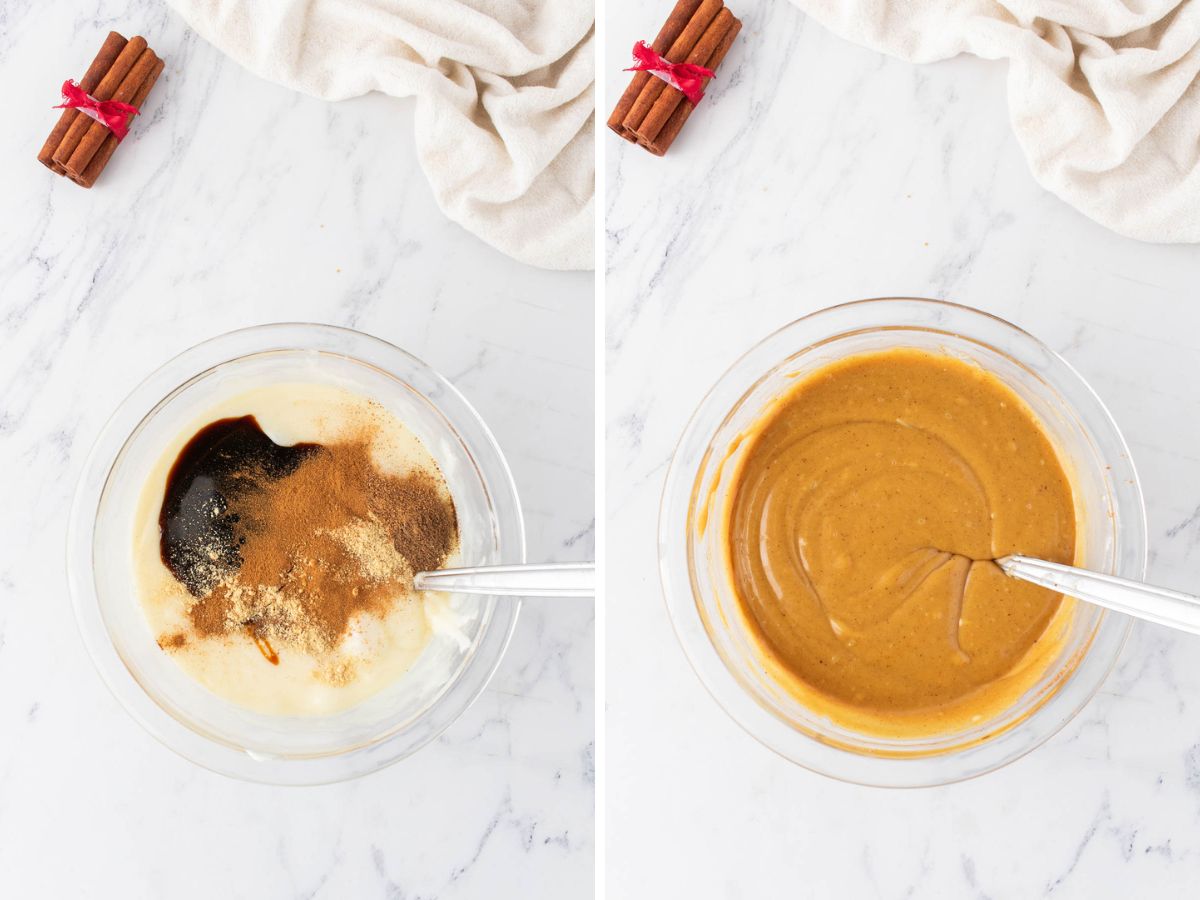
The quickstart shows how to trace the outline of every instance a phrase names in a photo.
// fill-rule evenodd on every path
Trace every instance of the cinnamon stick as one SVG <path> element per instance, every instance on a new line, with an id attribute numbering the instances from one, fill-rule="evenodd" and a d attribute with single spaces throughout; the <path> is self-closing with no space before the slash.
<path id="1" fill-rule="evenodd" d="M 727 9 L 722 9 L 696 45 L 686 62 L 701 65 L 714 71 L 724 57 L 741 27 L 740 21 Z M 672 90 L 661 94 L 637 130 L 637 142 L 650 149 L 655 146 L 662 146 L 657 141 L 668 121 L 681 106 L 693 107 L 680 91 Z"/>
<path id="2" fill-rule="evenodd" d="M 92 95 L 96 100 L 109 100 L 147 47 L 144 37 L 137 36 L 129 40 L 122 49 L 105 75 L 101 79 Z M 53 161 L 64 169 L 72 154 L 93 122 L 88 116 L 78 115 L 69 127 L 52 156 Z"/>
<path id="3" fill-rule="evenodd" d="M 664 55 L 667 60 L 674 63 L 685 62 L 723 7 L 723 0 L 703 0 L 679 36 Z M 632 105 L 623 122 L 624 128 L 630 132 L 638 132 L 643 121 L 659 97 L 668 86 L 662 79 L 652 77 L 645 85 Z"/>
<path id="4" fill-rule="evenodd" d="M 700 5 L 701 0 L 678 0 L 652 44 L 654 51 L 662 56 L 678 38 Z M 642 71 L 634 73 L 630 83 L 622 94 L 607 122 L 608 127 L 625 139 L 632 140 L 632 134 L 623 124 L 635 101 L 652 77 L 649 72 Z"/>
<path id="5" fill-rule="evenodd" d="M 107 126 L 99 122 L 92 121 L 80 141 L 78 145 L 64 165 L 68 174 L 77 180 L 104 142 L 112 133 Z M 151 49 L 145 48 L 112 95 L 111 99 L 124 103 L 130 103 L 151 72 L 159 62 L 158 58 Z"/>
<path id="6" fill-rule="evenodd" d="M 84 170 L 71 179 L 84 188 L 91 188 L 113 154 L 119 143 L 115 135 L 109 132 Z M 140 109 L 164 68 L 164 61 L 156 58 L 154 66 L 129 102 Z"/>
<path id="7" fill-rule="evenodd" d="M 115 31 L 111 31 L 94 59 L 78 83 L 84 92 L 91 94 L 95 91 L 102 78 L 110 69 L 127 42 L 125 38 Z M 65 109 L 38 154 L 38 160 L 56 173 L 63 174 L 63 167 L 53 161 L 52 156 L 76 118 L 81 115 L 77 109 Z"/>

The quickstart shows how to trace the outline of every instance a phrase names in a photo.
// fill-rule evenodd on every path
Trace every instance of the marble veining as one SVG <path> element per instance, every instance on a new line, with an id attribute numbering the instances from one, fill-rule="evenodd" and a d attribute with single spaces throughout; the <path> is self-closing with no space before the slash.
<path id="1" fill-rule="evenodd" d="M 1111 410 L 1131 446 L 1148 504 L 1151 579 L 1195 592 L 1200 564 L 1200 247 L 1146 245 L 1119 237 L 1087 220 L 1033 183 L 1004 118 L 1004 67 L 968 58 L 916 68 L 841 41 L 776 0 L 743 0 L 735 9 L 746 25 L 703 103 L 665 159 L 657 159 L 610 136 L 607 145 L 607 608 L 607 880 L 610 896 L 970 898 L 1188 897 L 1200 877 L 1200 645 L 1156 626 L 1138 626 L 1102 691 L 1066 729 L 1025 759 L 982 779 L 932 791 L 892 792 L 837 783 L 795 767 L 756 743 L 716 706 L 686 663 L 661 601 L 656 554 L 658 504 L 667 466 L 690 413 L 717 378 L 751 344 L 804 313 L 844 300 L 899 295 L 940 297 L 993 311 L 1039 336 L 1082 372 Z M 610 100 L 624 87 L 629 45 L 654 35 L 658 14 L 642 4 L 610 4 L 603 71 Z"/>
<path id="2" fill-rule="evenodd" d="M 201 770 L 161 747 L 125 714 L 99 681 L 76 633 L 63 566 L 66 521 L 76 476 L 105 417 L 142 376 L 191 344 L 234 328 L 270 321 L 316 320 L 366 330 L 413 352 L 448 376 L 489 422 L 513 469 L 525 510 L 530 558 L 575 560 L 593 558 L 593 291 L 591 274 L 546 272 L 519 265 L 486 246 L 440 214 L 414 157 L 410 102 L 372 96 L 337 104 L 320 103 L 253 78 L 190 33 L 168 8 L 151 0 L 33 3 L 0 3 L 0 77 L 11 86 L 0 144 L 0 323 L 5 338 L 0 364 L 0 896 L 329 898 L 586 897 L 592 892 L 594 840 L 593 606 L 530 601 L 498 675 L 470 711 L 434 744 L 394 767 L 356 782 L 307 790 L 246 785 Z M 92 192 L 52 176 L 34 159 L 57 114 L 51 110 L 64 77 L 77 77 L 109 29 L 145 34 L 168 65 L 141 118 Z"/>

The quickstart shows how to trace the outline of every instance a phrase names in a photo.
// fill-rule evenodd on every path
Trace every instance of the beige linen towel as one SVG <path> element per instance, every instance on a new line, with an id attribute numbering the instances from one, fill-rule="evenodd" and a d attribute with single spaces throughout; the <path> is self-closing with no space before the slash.
<path id="1" fill-rule="evenodd" d="M 1034 175 L 1043 186 L 1091 218 L 1121 234 L 1147 241 L 1200 243 L 1200 0 L 800 0 L 791 2 L 845 39 L 914 63 L 932 62 L 964 53 L 1008 61 L 1008 97 L 1012 127 Z"/>
<path id="2" fill-rule="evenodd" d="M 420 163 L 445 214 L 496 248 L 525 263 L 552 269 L 592 268 L 594 240 L 593 0 L 167 0 L 197 32 L 254 74 L 328 101 L 374 92 L 417 97 L 414 128 Z"/>

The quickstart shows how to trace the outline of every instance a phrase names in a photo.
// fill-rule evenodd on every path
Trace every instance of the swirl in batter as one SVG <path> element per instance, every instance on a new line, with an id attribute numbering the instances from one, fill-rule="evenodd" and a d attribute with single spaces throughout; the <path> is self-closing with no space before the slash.
<path id="1" fill-rule="evenodd" d="M 853 728 L 894 736 L 945 732 L 980 720 L 1002 709 L 1037 679 L 1051 653 L 1061 595 L 1006 577 L 991 560 L 1016 552 L 1068 564 L 1075 558 L 1075 510 L 1069 477 L 1035 414 L 999 379 L 966 361 L 918 350 L 903 349 L 858 355 L 829 365 L 798 381 L 756 424 L 736 465 L 726 523 L 730 570 L 738 601 L 769 669 L 806 704 Z"/>

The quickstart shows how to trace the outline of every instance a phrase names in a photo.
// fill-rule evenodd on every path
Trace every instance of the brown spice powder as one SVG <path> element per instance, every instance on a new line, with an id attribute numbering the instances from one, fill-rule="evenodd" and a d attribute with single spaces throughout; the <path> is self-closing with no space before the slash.
<path id="1" fill-rule="evenodd" d="M 187 644 L 187 636 L 181 632 L 173 632 L 160 637 L 157 642 L 160 648 L 165 650 L 170 649 L 179 649 L 183 647 Z"/>
<path id="2" fill-rule="evenodd" d="M 384 615 L 391 604 L 411 592 L 414 572 L 440 568 L 458 545 L 456 510 L 439 473 L 417 469 L 399 476 L 380 472 L 371 459 L 369 439 L 363 438 L 320 447 L 287 476 L 272 480 L 263 473 L 246 472 L 246 481 L 254 486 L 232 499 L 241 565 L 221 579 L 213 590 L 192 604 L 188 614 L 198 634 L 212 636 L 246 631 L 276 647 L 290 646 L 317 656 L 330 650 L 346 635 L 351 619 L 361 613 Z"/>

